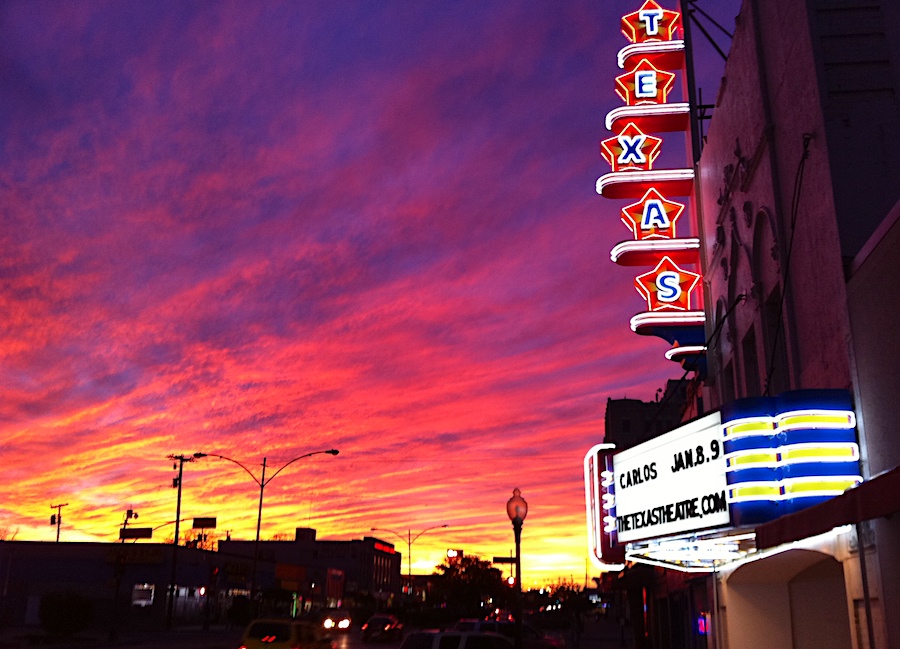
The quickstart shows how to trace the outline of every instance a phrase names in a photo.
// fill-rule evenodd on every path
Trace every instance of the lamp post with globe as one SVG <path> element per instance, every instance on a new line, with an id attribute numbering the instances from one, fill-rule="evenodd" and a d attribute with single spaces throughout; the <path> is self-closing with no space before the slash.
<path id="1" fill-rule="evenodd" d="M 522 590 L 521 567 L 521 553 L 520 555 L 522 525 L 528 510 L 527 502 L 521 496 L 520 489 L 514 488 L 512 497 L 507 501 L 507 514 L 513 526 L 515 542 L 515 567 L 516 571 L 515 580 L 515 639 L 516 649 L 522 649 Z"/>

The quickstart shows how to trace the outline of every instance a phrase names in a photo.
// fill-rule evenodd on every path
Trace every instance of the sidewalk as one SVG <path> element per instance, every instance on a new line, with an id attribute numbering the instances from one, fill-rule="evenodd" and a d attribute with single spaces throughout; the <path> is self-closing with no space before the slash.
<path id="1" fill-rule="evenodd" d="M 578 639 L 577 649 L 633 649 L 635 645 L 630 628 L 625 628 L 624 636 L 621 628 L 616 620 L 604 618 L 588 618 L 584 624 L 584 628 Z"/>

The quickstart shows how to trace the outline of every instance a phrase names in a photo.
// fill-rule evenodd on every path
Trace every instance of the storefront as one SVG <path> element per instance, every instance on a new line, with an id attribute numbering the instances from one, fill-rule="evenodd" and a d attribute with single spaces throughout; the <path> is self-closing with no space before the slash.
<path id="1" fill-rule="evenodd" d="M 595 445 L 584 459 L 590 554 L 596 568 L 620 573 L 619 586 L 629 593 L 631 622 L 640 646 L 655 647 L 830 647 L 870 647 L 868 621 L 877 614 L 878 582 L 860 569 L 873 550 L 860 555 L 857 530 L 865 537 L 866 521 L 900 510 L 900 469 L 865 483 L 859 475 L 855 417 L 848 393 L 837 390 L 806 390 L 786 393 L 776 398 L 737 400 L 654 439 L 620 452 L 606 444 Z"/>

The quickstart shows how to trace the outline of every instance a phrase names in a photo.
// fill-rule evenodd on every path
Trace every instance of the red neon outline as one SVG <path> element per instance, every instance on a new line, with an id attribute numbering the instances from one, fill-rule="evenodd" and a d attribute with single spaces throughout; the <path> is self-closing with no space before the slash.
<path id="1" fill-rule="evenodd" d="M 653 0 L 646 0 L 639 10 L 625 15 L 621 18 L 621 30 L 630 43 L 638 43 L 650 41 L 668 41 L 677 40 L 677 36 L 681 26 L 681 14 L 675 11 L 663 9 Z M 640 13 L 649 9 L 662 11 L 662 18 L 659 23 L 658 34 L 648 35 L 646 31 L 646 26 L 640 18 Z"/>
<path id="2" fill-rule="evenodd" d="M 644 133 L 634 123 L 630 122 L 619 134 L 611 138 L 601 141 L 601 155 L 611 166 L 613 172 L 630 170 L 641 171 L 651 171 L 654 162 L 659 154 L 663 139 Z M 619 163 L 619 157 L 625 152 L 625 148 L 620 145 L 620 140 L 623 136 L 629 138 L 644 137 L 643 144 L 638 148 L 645 159 L 644 163 Z"/>
<path id="3" fill-rule="evenodd" d="M 638 292 L 647 300 L 648 310 L 652 312 L 672 310 L 683 311 L 691 311 L 691 296 L 700 281 L 701 275 L 681 268 L 668 256 L 664 256 L 654 269 L 635 278 L 635 286 Z M 657 277 L 663 272 L 674 273 L 680 277 L 678 283 L 681 293 L 675 301 L 664 301 L 657 298 L 658 290 L 656 284 Z"/>
<path id="4" fill-rule="evenodd" d="M 659 69 L 646 59 L 642 59 L 632 70 L 616 77 L 615 78 L 616 87 L 615 91 L 622 100 L 629 106 L 648 104 L 666 104 L 668 95 L 674 83 L 675 74 Z M 650 72 L 654 72 L 656 76 L 657 96 L 653 98 L 639 98 L 633 95 L 636 88 L 635 78 L 638 72 Z"/>
<path id="5" fill-rule="evenodd" d="M 620 50 L 617 56 L 617 64 L 620 69 L 626 69 L 628 60 L 635 58 L 647 58 L 652 63 L 661 69 L 672 71 L 677 71 L 683 69 L 685 49 L 684 41 L 679 39 L 670 41 L 649 41 L 641 43 L 634 43 L 627 45 Z"/>
<path id="6" fill-rule="evenodd" d="M 676 229 L 677 223 L 685 208 L 684 204 L 666 199 L 655 187 L 651 187 L 638 202 L 622 207 L 620 218 L 625 225 L 638 241 L 652 239 L 677 239 Z M 646 205 L 649 201 L 655 201 L 661 203 L 662 209 L 671 224 L 666 228 L 659 228 L 655 227 L 645 231 L 641 226 Z"/>

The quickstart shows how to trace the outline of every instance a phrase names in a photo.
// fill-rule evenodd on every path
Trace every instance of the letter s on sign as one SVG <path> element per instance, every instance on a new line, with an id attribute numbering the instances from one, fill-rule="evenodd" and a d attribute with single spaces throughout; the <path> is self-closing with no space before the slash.
<path id="1" fill-rule="evenodd" d="M 679 273 L 672 271 L 663 271 L 656 277 L 657 295 L 658 299 L 663 302 L 672 302 L 676 301 L 681 297 L 682 291 L 680 285 L 680 277 Z"/>

